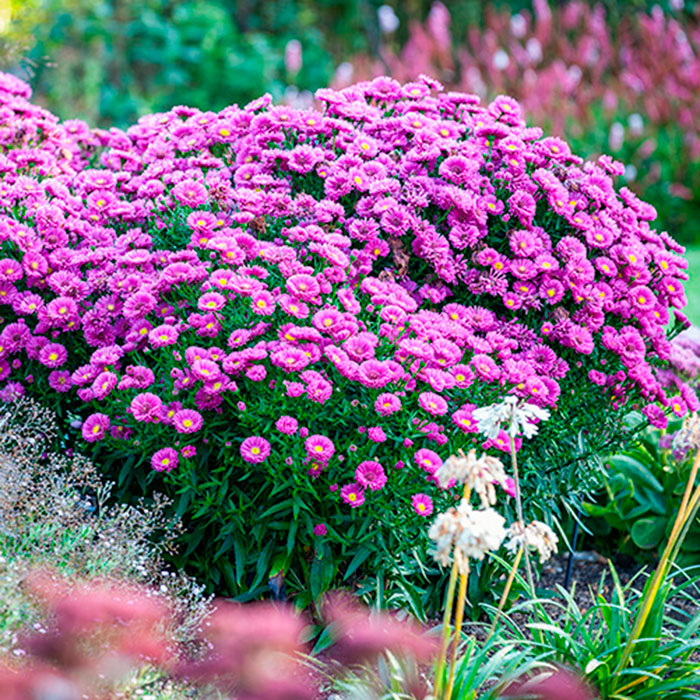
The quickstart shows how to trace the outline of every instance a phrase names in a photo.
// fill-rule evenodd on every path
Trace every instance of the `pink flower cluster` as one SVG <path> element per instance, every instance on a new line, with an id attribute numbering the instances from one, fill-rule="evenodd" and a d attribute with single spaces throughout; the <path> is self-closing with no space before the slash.
<path id="1" fill-rule="evenodd" d="M 655 366 L 671 353 L 665 332 L 670 307 L 682 308 L 686 262 L 673 238 L 650 227 L 655 209 L 612 182 L 622 166 L 608 157 L 584 164 L 563 141 L 526 126 L 517 102 L 504 96 L 485 106 L 474 95 L 446 92 L 429 77 L 404 85 L 383 77 L 341 91 L 319 90 L 320 112 L 271 105 L 269 96 L 215 113 L 184 107 L 145 117 L 127 130 L 95 131 L 78 122 L 60 122 L 29 102 L 29 88 L 9 76 L 0 77 L 0 306 L 0 392 L 6 401 L 31 387 L 70 395 L 85 406 L 84 440 L 134 444 L 149 452 L 153 469 L 169 473 L 195 454 L 194 445 L 212 444 L 257 470 L 270 465 L 305 470 L 313 480 L 326 475 L 333 498 L 354 508 L 381 495 L 394 477 L 408 490 L 404 503 L 424 517 L 433 503 L 422 491 L 447 453 L 477 437 L 472 410 L 509 392 L 556 411 L 563 390 L 587 384 L 611 410 L 639 405 L 655 424 L 664 424 L 666 406 L 679 414 L 698 408 L 695 393 L 684 383 L 670 400 L 658 380 Z M 388 473 L 400 455 L 411 468 Z"/>

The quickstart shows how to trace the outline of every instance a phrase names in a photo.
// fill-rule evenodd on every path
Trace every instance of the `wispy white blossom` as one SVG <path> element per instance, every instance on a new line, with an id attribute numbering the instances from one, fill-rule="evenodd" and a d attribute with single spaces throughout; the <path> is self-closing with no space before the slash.
<path id="1" fill-rule="evenodd" d="M 558 537 L 550 527 L 541 521 L 534 520 L 523 528 L 519 523 L 515 522 L 508 528 L 507 535 L 506 549 L 513 552 L 524 546 L 532 548 L 538 552 L 540 559 L 540 563 L 547 561 L 558 549 Z"/>
<path id="2" fill-rule="evenodd" d="M 496 439 L 504 426 L 507 433 L 514 437 L 521 434 L 528 438 L 533 437 L 538 431 L 538 422 L 547 420 L 550 416 L 549 411 L 533 404 L 525 402 L 510 394 L 502 402 L 473 410 L 473 416 L 478 422 L 479 431 L 489 439 Z"/>
<path id="3" fill-rule="evenodd" d="M 498 459 L 489 455 L 485 454 L 477 458 L 476 451 L 472 449 L 466 454 L 460 449 L 458 455 L 453 455 L 445 461 L 436 474 L 441 486 L 445 487 L 452 481 L 460 484 L 464 484 L 472 491 L 478 494 L 481 500 L 482 507 L 486 508 L 496 503 L 496 495 L 495 484 L 499 485 L 505 489 L 509 486 L 507 477 L 502 462 Z"/>
<path id="4" fill-rule="evenodd" d="M 453 553 L 461 573 L 466 573 L 469 558 L 482 560 L 486 553 L 498 549 L 506 536 L 505 519 L 493 509 L 475 510 L 464 498 L 459 506 L 439 514 L 431 526 L 428 535 L 436 544 L 435 560 L 446 567 L 450 562 Z"/>

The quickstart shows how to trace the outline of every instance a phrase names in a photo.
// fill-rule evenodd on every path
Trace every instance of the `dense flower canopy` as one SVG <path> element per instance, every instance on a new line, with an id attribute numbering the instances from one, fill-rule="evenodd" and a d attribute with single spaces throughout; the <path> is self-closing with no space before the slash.
<path id="1" fill-rule="evenodd" d="M 4 401 L 32 389 L 61 393 L 82 417 L 85 441 L 137 446 L 152 469 L 175 474 L 205 444 L 251 470 L 267 466 L 274 480 L 285 467 L 300 467 L 342 508 L 357 508 L 381 494 L 401 475 L 405 509 L 418 521 L 432 506 L 425 480 L 439 488 L 435 471 L 456 447 L 479 439 L 473 410 L 512 394 L 563 417 L 563 401 L 576 406 L 580 389 L 611 413 L 637 406 L 655 425 L 664 426 L 668 409 L 681 416 L 699 404 L 687 385 L 668 398 L 656 374 L 672 350 L 666 334 L 670 310 L 683 308 L 687 264 L 673 238 L 650 227 L 656 210 L 613 182 L 623 166 L 606 156 L 584 164 L 564 142 L 526 125 L 517 102 L 504 96 L 484 106 L 472 95 L 446 92 L 431 78 L 403 85 L 384 77 L 339 91 L 318 90 L 318 111 L 273 106 L 269 96 L 215 113 L 184 107 L 144 117 L 126 131 L 92 129 L 80 121 L 62 122 L 30 102 L 30 88 L 6 74 L 0 80 L 0 305 L 0 376 Z M 483 442 L 484 449 L 508 449 L 506 433 Z"/>

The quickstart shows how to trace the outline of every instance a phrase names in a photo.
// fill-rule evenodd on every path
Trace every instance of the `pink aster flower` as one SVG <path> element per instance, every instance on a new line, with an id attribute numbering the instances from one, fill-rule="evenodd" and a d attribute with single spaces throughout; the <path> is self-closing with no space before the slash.
<path id="1" fill-rule="evenodd" d="M 512 477 L 506 477 L 505 482 L 501 485 L 504 491 L 512 498 L 516 498 L 516 491 L 515 482 Z"/>
<path id="2" fill-rule="evenodd" d="M 433 512 L 433 503 L 431 498 L 427 495 L 423 493 L 417 493 L 412 496 L 412 506 L 417 514 L 423 517 L 429 517 Z"/>
<path id="3" fill-rule="evenodd" d="M 162 324 L 151 330 L 148 335 L 149 342 L 152 347 L 156 348 L 174 345 L 178 339 L 178 332 L 176 328 L 169 324 Z"/>
<path id="4" fill-rule="evenodd" d="M 432 415 L 444 415 L 448 410 L 448 405 L 444 398 L 438 394 L 433 392 L 422 392 L 419 396 L 419 403 L 422 408 Z"/>
<path id="5" fill-rule="evenodd" d="M 243 441 L 240 448 L 240 453 L 244 460 L 249 463 L 261 463 L 265 461 L 271 452 L 271 447 L 269 442 L 265 439 L 259 436 L 250 436 Z"/>
<path id="6" fill-rule="evenodd" d="M 251 298 L 251 309 L 256 315 L 269 316 L 273 314 L 276 306 L 274 298 L 271 293 L 265 290 L 261 290 L 253 294 Z"/>
<path id="7" fill-rule="evenodd" d="M 203 419 L 200 413 L 192 409 L 182 409 L 177 411 L 176 411 L 172 418 L 173 424 L 178 433 L 194 433 L 201 429 L 203 423 Z"/>
<path id="8" fill-rule="evenodd" d="M 82 425 L 82 437 L 88 442 L 95 442 L 101 440 L 105 435 L 110 426 L 110 420 L 107 415 L 100 413 L 96 413 L 89 416 Z"/>
<path id="9" fill-rule="evenodd" d="M 194 208 L 199 206 L 207 202 L 208 194 L 207 190 L 201 183 L 194 180 L 183 180 L 175 185 L 172 190 L 172 196 L 182 205 Z"/>
<path id="10" fill-rule="evenodd" d="M 368 487 L 373 491 L 380 490 L 386 484 L 387 478 L 384 470 L 381 464 L 375 461 L 367 460 L 359 464 L 355 472 L 355 477 L 358 483 L 363 487 Z"/>
<path id="11" fill-rule="evenodd" d="M 196 447 L 193 445 L 189 445 L 182 448 L 181 451 L 182 456 L 186 458 L 194 457 L 196 454 Z"/>
<path id="12" fill-rule="evenodd" d="M 678 394 L 670 399 L 670 404 L 672 411 L 676 416 L 681 417 L 685 416 L 688 411 L 687 404 Z"/>
<path id="13" fill-rule="evenodd" d="M 315 434 L 308 437 L 305 441 L 305 448 L 307 453 L 311 458 L 320 460 L 326 462 L 331 459 L 335 451 L 335 447 L 332 441 L 327 436 Z"/>
<path id="14" fill-rule="evenodd" d="M 383 429 L 378 426 L 370 427 L 367 431 L 368 438 L 373 442 L 377 443 L 381 443 L 387 441 L 387 437 Z"/>
<path id="15" fill-rule="evenodd" d="M 313 529 L 313 534 L 316 536 L 325 536 L 327 533 L 327 528 L 325 524 L 322 523 L 316 524 Z"/>
<path id="16" fill-rule="evenodd" d="M 219 311 L 226 305 L 226 297 L 218 292 L 207 292 L 200 297 L 197 303 L 198 309 L 202 311 Z"/>
<path id="17" fill-rule="evenodd" d="M 392 393 L 382 393 L 376 398 L 374 405 L 375 409 L 380 415 L 385 416 L 401 410 L 402 404 L 398 396 Z"/>
<path id="18" fill-rule="evenodd" d="M 68 392 L 71 389 L 72 385 L 71 373 L 67 371 L 55 370 L 49 374 L 48 379 L 49 384 L 52 388 L 60 393 Z"/>
<path id="19" fill-rule="evenodd" d="M 295 434 L 298 428 L 298 421 L 294 418 L 290 416 L 285 415 L 282 416 L 276 421 L 275 426 L 279 431 L 285 434 L 290 435 Z"/>
<path id="20" fill-rule="evenodd" d="M 67 352 L 64 346 L 57 343 L 47 343 L 39 352 L 39 362 L 45 366 L 51 368 L 57 368 L 63 365 L 67 358 Z"/>
<path id="21" fill-rule="evenodd" d="M 414 455 L 414 460 L 417 465 L 429 473 L 434 474 L 442 465 L 442 460 L 435 452 L 426 448 L 420 448 Z"/>
<path id="22" fill-rule="evenodd" d="M 320 292 L 320 287 L 318 281 L 312 276 L 308 274 L 295 274 L 288 278 L 286 285 L 288 291 L 292 296 L 297 298 L 302 301 L 309 301 L 317 297 Z"/>
<path id="23" fill-rule="evenodd" d="M 164 448 L 154 453 L 151 459 L 151 466 L 156 471 L 164 471 L 168 472 L 174 469 L 178 466 L 178 454 L 176 450 L 172 448 Z"/>
<path id="24" fill-rule="evenodd" d="M 130 405 L 129 410 L 136 421 L 154 423 L 160 422 L 162 410 L 162 402 L 159 396 L 149 392 L 143 392 L 134 397 Z"/>
<path id="25" fill-rule="evenodd" d="M 340 491 L 342 500 L 354 508 L 363 504 L 365 500 L 364 491 L 363 487 L 356 483 L 351 483 L 342 487 Z"/>

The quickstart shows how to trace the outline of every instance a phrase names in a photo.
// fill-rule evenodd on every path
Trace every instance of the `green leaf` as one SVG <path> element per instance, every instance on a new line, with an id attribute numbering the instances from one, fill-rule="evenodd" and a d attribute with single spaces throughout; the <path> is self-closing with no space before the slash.
<path id="1" fill-rule="evenodd" d="M 656 514 L 666 516 L 668 510 L 666 501 L 664 495 L 639 485 L 635 492 L 635 499 L 641 504 Z"/>
<path id="2" fill-rule="evenodd" d="M 663 486 L 653 474 L 649 468 L 638 460 L 626 455 L 616 455 L 610 459 L 610 463 L 613 468 L 625 474 L 632 479 L 635 484 L 643 484 L 647 487 L 659 493 L 663 493 Z"/>
<path id="3" fill-rule="evenodd" d="M 361 566 L 371 553 L 371 549 L 363 545 L 357 551 L 350 562 L 342 580 L 346 580 Z"/>
<path id="4" fill-rule="evenodd" d="M 638 547 L 642 549 L 652 549 L 658 546 L 664 535 L 666 524 L 666 519 L 661 517 L 648 517 L 636 521 L 631 528 L 631 538 Z"/>

